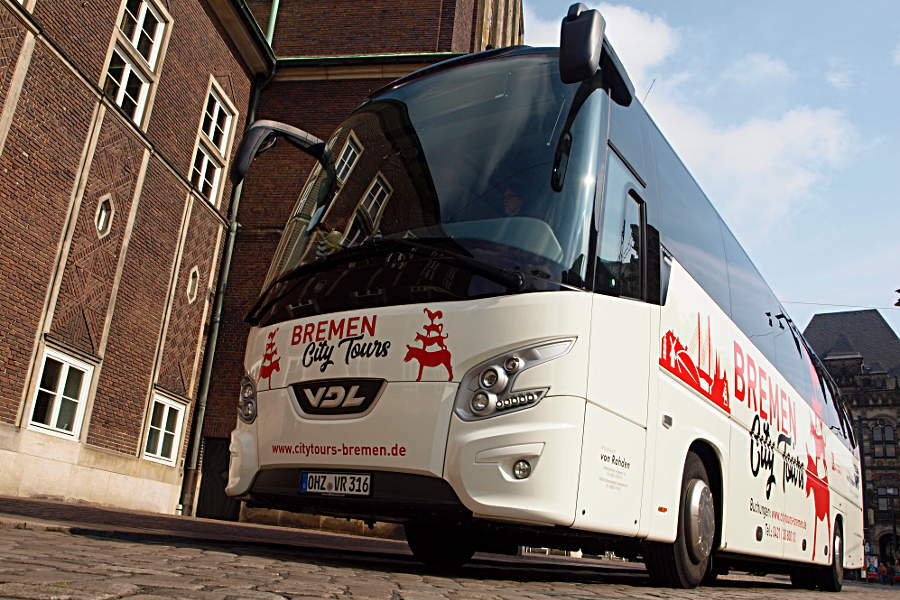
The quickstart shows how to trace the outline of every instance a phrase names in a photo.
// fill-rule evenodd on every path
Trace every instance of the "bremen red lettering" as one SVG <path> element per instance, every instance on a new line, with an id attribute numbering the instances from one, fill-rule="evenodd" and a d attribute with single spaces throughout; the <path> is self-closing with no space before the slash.
<path id="1" fill-rule="evenodd" d="M 739 402 L 744 402 L 749 409 L 763 420 L 771 424 L 780 432 L 796 440 L 796 418 L 788 392 L 780 385 L 774 376 L 742 349 L 738 342 L 734 342 L 734 396 Z"/>
<path id="2" fill-rule="evenodd" d="M 293 328 L 291 340 L 292 345 L 306 344 L 312 342 L 320 342 L 360 335 L 374 336 L 376 331 L 377 315 L 343 318 L 336 320 L 325 320 L 297 325 Z"/>

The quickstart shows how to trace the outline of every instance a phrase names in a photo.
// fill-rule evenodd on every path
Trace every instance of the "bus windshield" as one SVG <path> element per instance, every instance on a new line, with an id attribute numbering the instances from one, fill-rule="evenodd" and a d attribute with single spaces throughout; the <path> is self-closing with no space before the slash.
<path id="1" fill-rule="evenodd" d="M 328 271 L 348 272 L 346 261 L 353 261 L 354 270 L 364 272 L 369 258 L 374 271 L 399 250 L 410 250 L 402 266 L 408 276 L 374 288 L 390 286 L 393 297 L 380 296 L 373 304 L 398 304 L 441 299 L 459 299 L 511 292 L 506 279 L 468 268 L 476 261 L 522 279 L 516 291 L 533 291 L 583 285 L 587 267 L 589 225 L 593 207 L 603 93 L 589 94 L 576 100 L 578 86 L 561 84 L 555 54 L 533 53 L 492 59 L 461 65 L 399 85 L 365 103 L 340 125 L 326 144 L 334 169 L 313 168 L 283 236 L 269 272 L 270 283 L 257 306 L 258 316 L 269 322 L 320 312 L 303 301 L 305 278 L 327 279 Z M 316 293 L 317 302 L 330 302 L 329 311 L 363 307 L 354 278 L 344 275 L 327 299 Z M 437 258 L 445 272 L 428 274 L 427 265 Z M 451 260 L 453 256 L 466 258 L 468 262 Z"/>

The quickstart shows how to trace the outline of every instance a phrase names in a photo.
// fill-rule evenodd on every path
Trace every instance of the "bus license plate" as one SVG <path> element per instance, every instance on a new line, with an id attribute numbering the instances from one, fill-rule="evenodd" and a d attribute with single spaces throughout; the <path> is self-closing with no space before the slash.
<path id="1" fill-rule="evenodd" d="M 313 473 L 307 472 L 301 472 L 300 491 L 310 493 L 345 495 L 369 496 L 371 492 L 371 475 L 364 474 Z"/>

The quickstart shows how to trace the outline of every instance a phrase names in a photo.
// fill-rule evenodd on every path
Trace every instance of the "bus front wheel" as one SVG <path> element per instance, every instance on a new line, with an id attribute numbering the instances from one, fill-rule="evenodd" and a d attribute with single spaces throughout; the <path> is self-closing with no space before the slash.
<path id="1" fill-rule="evenodd" d="M 716 530 L 715 500 L 709 484 L 709 478 L 702 460 L 692 452 L 687 455 L 683 475 L 676 540 L 672 543 L 650 543 L 644 558 L 652 581 L 656 584 L 680 588 L 694 588 L 708 575 Z"/>
<path id="2" fill-rule="evenodd" d="M 842 536 L 842 531 L 840 525 L 835 526 L 832 548 L 832 565 L 818 568 L 816 575 L 816 581 L 820 590 L 832 592 L 838 592 L 842 590 L 843 576 L 843 568 L 842 563 L 843 559 Z"/>
<path id="3" fill-rule="evenodd" d="M 404 527 L 408 545 L 416 559 L 432 569 L 451 569 L 459 567 L 471 559 L 475 551 L 475 541 L 464 527 L 439 526 L 410 523 Z"/>

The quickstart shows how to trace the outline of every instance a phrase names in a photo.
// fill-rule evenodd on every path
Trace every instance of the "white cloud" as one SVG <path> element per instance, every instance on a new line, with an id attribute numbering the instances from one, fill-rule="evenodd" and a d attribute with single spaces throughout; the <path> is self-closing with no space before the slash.
<path id="1" fill-rule="evenodd" d="M 833 70 L 826 73 L 826 79 L 829 84 L 838 89 L 843 90 L 850 88 L 853 82 L 849 71 Z"/>
<path id="2" fill-rule="evenodd" d="M 536 47 L 551 46 L 555 47 L 559 45 L 561 14 L 559 19 L 551 20 L 540 19 L 535 13 L 527 3 L 524 8 L 524 22 L 525 44 Z"/>
<path id="3" fill-rule="evenodd" d="M 900 43 L 898 43 L 893 52 L 892 56 L 894 64 L 899 65 L 900 65 Z"/>
<path id="4" fill-rule="evenodd" d="M 602 3 L 590 6 L 590 8 L 598 8 L 606 21 L 606 33 L 634 83 L 637 90 L 646 90 L 650 82 L 646 77 L 649 69 L 659 64 L 674 52 L 679 44 L 679 37 L 676 30 L 670 26 L 662 19 L 628 6 Z M 541 19 L 526 4 L 525 11 L 525 43 L 534 46 L 559 46 L 559 40 L 562 14 L 556 19 Z"/>
<path id="5" fill-rule="evenodd" d="M 726 69 L 723 74 L 723 78 L 744 85 L 754 85 L 762 83 L 782 82 L 794 79 L 794 74 L 783 60 L 763 53 L 753 53 L 743 57 Z"/>
<path id="6" fill-rule="evenodd" d="M 679 32 L 663 19 L 624 5 L 600 4 L 599 8 L 607 21 L 607 33 L 642 98 L 654 76 L 659 77 L 648 103 L 648 110 L 685 163 L 726 219 L 746 238 L 765 237 L 768 226 L 812 201 L 826 186 L 831 172 L 845 164 L 857 146 L 858 134 L 843 112 L 825 107 L 797 106 L 773 117 L 750 117 L 725 123 L 717 121 L 699 108 L 692 94 L 697 94 L 696 81 L 709 81 L 713 75 L 661 68 L 665 60 L 676 55 L 680 41 Z M 783 60 L 756 52 L 747 56 L 721 74 L 721 78 L 738 77 L 747 83 L 791 79 L 794 75 Z M 525 42 L 532 45 L 558 45 L 559 20 L 541 20 L 526 5 Z M 741 227 L 740 222 L 753 222 L 753 227 Z M 900 65 L 899 45 L 895 57 Z"/>
<path id="7" fill-rule="evenodd" d="M 797 107 L 775 118 L 752 118 L 743 122 L 723 126 L 717 123 L 708 115 L 662 91 L 653 104 L 652 114 L 663 132 L 728 222 L 750 235 L 750 229 L 739 225 L 750 220 L 759 236 L 764 237 L 766 228 L 810 202 L 827 182 L 830 171 L 843 165 L 855 147 L 857 135 L 853 126 L 840 111 L 829 108 Z"/>

